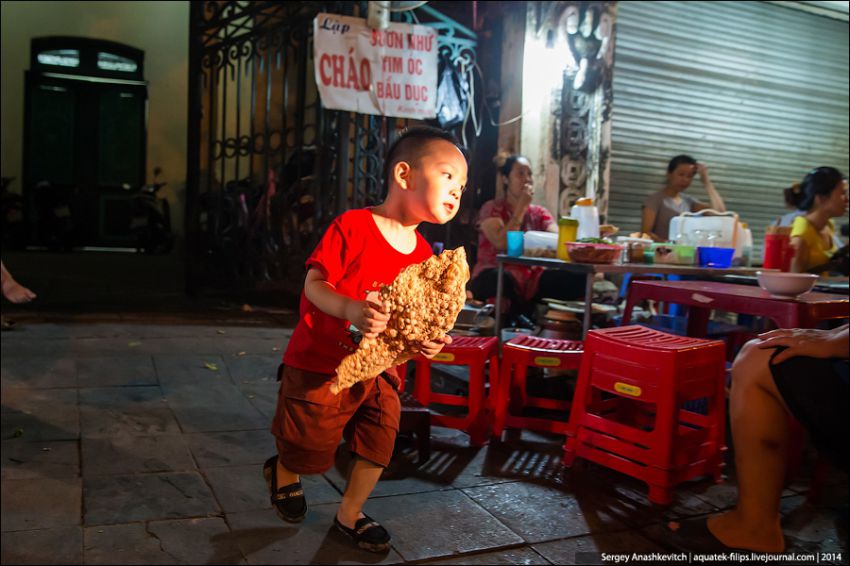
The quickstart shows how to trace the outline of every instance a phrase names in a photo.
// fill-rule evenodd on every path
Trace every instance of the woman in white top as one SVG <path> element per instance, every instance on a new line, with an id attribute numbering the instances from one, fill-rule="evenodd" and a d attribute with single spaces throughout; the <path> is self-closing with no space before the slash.
<path id="1" fill-rule="evenodd" d="M 654 241 L 663 242 L 669 239 L 669 225 L 672 218 L 684 212 L 696 212 L 710 208 L 723 213 L 726 209 L 722 198 L 709 178 L 707 167 L 688 155 L 678 155 L 668 163 L 665 188 L 648 196 L 643 203 L 641 231 L 651 235 Z M 697 173 L 708 195 L 711 204 L 707 205 L 684 193 Z"/>

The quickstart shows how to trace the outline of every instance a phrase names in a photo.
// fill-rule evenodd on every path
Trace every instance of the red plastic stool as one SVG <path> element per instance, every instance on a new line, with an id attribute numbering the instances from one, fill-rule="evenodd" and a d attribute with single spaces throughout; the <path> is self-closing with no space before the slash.
<path id="1" fill-rule="evenodd" d="M 501 438 L 505 427 L 521 428 L 565 434 L 567 422 L 537 417 L 527 417 L 517 415 L 523 408 L 531 407 L 562 411 L 570 411 L 571 401 L 529 396 L 526 390 L 527 370 L 529 366 L 563 370 L 579 368 L 583 347 L 583 342 L 523 335 L 515 337 L 503 344 L 502 365 L 496 392 L 493 402 L 494 419 L 492 433 L 495 438 Z"/>
<path id="2" fill-rule="evenodd" d="M 672 502 L 672 487 L 684 481 L 707 474 L 720 482 L 725 448 L 725 408 L 724 371 L 725 347 L 724 342 L 677 336 L 639 326 L 625 326 L 588 332 L 584 345 L 585 349 L 567 431 L 564 464 L 569 467 L 577 456 L 632 476 L 648 483 L 650 502 L 665 505 Z M 697 399 L 708 399 L 706 415 L 684 409 L 682 404 Z"/>
<path id="3" fill-rule="evenodd" d="M 454 337 L 451 344 L 444 346 L 441 352 L 429 360 L 421 356 L 416 358 L 416 370 L 414 390 L 414 397 L 427 408 L 431 402 L 468 408 L 467 416 L 461 417 L 432 414 L 431 424 L 466 431 L 470 437 L 470 444 L 479 446 L 487 442 L 489 419 L 486 404 L 485 368 L 488 358 L 490 365 L 491 388 L 494 376 L 498 375 L 498 340 L 494 337 Z M 470 369 L 468 396 L 439 393 L 435 393 L 431 391 L 430 372 L 432 363 L 451 365 L 467 365 Z"/>

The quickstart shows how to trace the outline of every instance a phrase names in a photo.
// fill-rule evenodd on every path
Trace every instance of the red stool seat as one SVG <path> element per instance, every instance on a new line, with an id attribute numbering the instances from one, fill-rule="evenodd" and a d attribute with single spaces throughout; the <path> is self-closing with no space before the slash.
<path id="1" fill-rule="evenodd" d="M 527 372 L 528 367 L 537 367 L 563 370 L 579 368 L 583 350 L 583 342 L 523 335 L 515 337 L 503 344 L 502 365 L 496 392 L 492 403 L 494 414 L 492 434 L 496 438 L 500 438 L 505 427 L 521 428 L 565 434 L 567 422 L 558 420 L 535 417 L 518 416 L 523 408 L 532 407 L 566 412 L 570 410 L 571 401 L 529 396 L 526 390 Z"/>
<path id="2" fill-rule="evenodd" d="M 486 443 L 490 425 L 486 401 L 486 391 L 485 370 L 488 360 L 490 365 L 491 388 L 494 376 L 498 375 L 498 340 L 494 337 L 453 337 L 453 342 L 443 347 L 442 351 L 430 360 L 422 356 L 416 357 L 416 373 L 414 389 L 414 397 L 426 407 L 433 403 L 467 407 L 467 415 L 462 417 L 443 415 L 432 413 L 431 424 L 466 431 L 470 436 L 470 444 L 479 446 Z M 436 393 L 431 390 L 430 373 L 432 363 L 451 365 L 467 365 L 470 369 L 468 396 Z"/>
<path id="3" fill-rule="evenodd" d="M 564 464 L 570 467 L 577 456 L 630 475 L 648 483 L 650 501 L 660 504 L 672 503 L 672 488 L 681 482 L 708 474 L 719 482 L 723 465 L 725 414 L 725 347 L 723 342 L 678 336 L 639 326 L 627 326 L 592 331 L 588 333 L 569 422 L 565 446 Z M 683 408 L 683 403 L 707 398 L 707 415 Z"/>

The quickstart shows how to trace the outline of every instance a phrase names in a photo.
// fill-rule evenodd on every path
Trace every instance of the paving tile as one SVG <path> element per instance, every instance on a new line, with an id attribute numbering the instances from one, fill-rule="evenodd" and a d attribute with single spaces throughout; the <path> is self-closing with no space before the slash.
<path id="1" fill-rule="evenodd" d="M 183 383 L 166 382 L 161 386 L 168 404 L 185 432 L 224 431 L 234 431 L 267 428 L 270 423 L 244 396 L 240 390 L 226 378 L 219 375 L 205 380 L 201 383 L 191 385 Z"/>
<path id="2" fill-rule="evenodd" d="M 38 565 L 83 564 L 83 539 L 81 526 L 59 527 L 35 530 L 8 532 L 2 532 L 2 551 L 0 555 L 0 564 L 27 564 Z"/>
<path id="3" fill-rule="evenodd" d="M 160 540 L 145 529 L 145 524 L 139 523 L 131 524 L 105 525 L 94 527 L 85 527 L 84 532 L 84 544 L 85 564 L 129 565 L 136 564 L 166 565 L 179 563 L 175 557 L 171 555 L 162 548 Z"/>
<path id="4" fill-rule="evenodd" d="M 229 372 L 222 356 L 217 353 L 211 353 L 207 355 L 187 355 L 183 354 L 175 355 L 157 355 L 153 357 L 156 372 L 161 384 L 174 386 L 182 384 L 204 386 L 217 383 L 230 382 Z"/>
<path id="5" fill-rule="evenodd" d="M 165 400 L 161 388 L 156 386 L 93 388 L 80 390 L 80 411 L 83 435 L 88 438 L 128 435 L 133 436 L 147 436 L 157 434 L 174 434 L 180 432 L 180 428 Z"/>
<path id="6" fill-rule="evenodd" d="M 39 478 L 35 479 L 2 480 L 2 531 L 28 530 L 80 525 L 81 521 L 81 504 L 82 484 L 79 478 L 50 479 Z"/>
<path id="7" fill-rule="evenodd" d="M 846 551 L 846 520 L 847 508 L 834 510 L 814 507 L 802 495 L 782 499 L 780 510 L 782 517 L 782 527 L 786 537 L 786 544 L 792 549 L 825 552 L 837 552 Z M 839 526 L 843 514 L 844 527 Z M 839 531 L 844 528 L 844 535 Z"/>
<path id="8" fill-rule="evenodd" d="M 77 363 L 70 357 L 39 356 L 16 357 L 10 351 L 7 355 L 4 350 L 4 359 L 0 373 L 0 382 L 3 388 L 30 388 L 34 389 L 57 388 L 71 388 L 77 386 Z M 4 333 L 4 343 L 6 338 Z"/>
<path id="9" fill-rule="evenodd" d="M 407 465 L 399 462 L 394 455 L 394 460 L 386 470 L 370 495 L 373 498 L 377 497 L 442 490 L 448 490 L 453 488 L 445 481 L 441 481 L 432 477 L 422 477 L 415 465 Z M 347 482 L 347 476 L 351 457 L 346 445 L 343 441 L 338 450 L 334 466 L 323 474 L 339 490 L 344 492 Z"/>
<path id="10" fill-rule="evenodd" d="M 113 475 L 145 472 L 190 471 L 195 469 L 195 463 L 182 435 L 134 436 L 123 434 L 105 438 L 82 438 L 82 460 L 84 477 L 104 475 Z"/>
<path id="11" fill-rule="evenodd" d="M 200 468 L 205 469 L 220 466 L 228 466 L 252 464 L 261 466 L 267 459 L 276 453 L 275 439 L 267 426 L 257 430 L 226 432 L 210 432 L 185 434 L 184 438 Z"/>
<path id="12" fill-rule="evenodd" d="M 465 565 L 547 565 L 551 563 L 532 549 L 527 547 L 508 549 L 499 551 L 460 555 L 452 558 L 444 559 L 431 560 L 421 563 L 432 565 L 448 565 L 452 564 Z"/>
<path id="13" fill-rule="evenodd" d="M 589 535 L 535 544 L 532 548 L 554 564 L 602 564 L 600 553 L 640 553 L 663 552 L 665 549 L 656 543 L 632 531 L 622 531 L 610 533 L 596 533 Z"/>
<path id="14" fill-rule="evenodd" d="M 80 433 L 80 413 L 78 403 L 78 393 L 76 389 L 25 389 L 5 388 L 0 393 L 2 400 L 2 410 L 0 410 L 0 435 L 4 440 L 14 438 L 24 441 L 69 440 L 79 439 Z M 16 429 L 20 429 L 20 434 L 15 436 Z"/>
<path id="15" fill-rule="evenodd" d="M 693 549 L 687 548 L 676 548 L 670 542 L 670 532 L 668 524 L 654 524 L 638 531 L 640 535 L 672 551 L 690 551 Z M 817 552 L 820 548 L 820 543 L 814 542 L 795 537 L 793 531 L 790 532 L 783 524 L 783 529 L 785 536 L 786 548 L 785 553 L 812 553 Z M 689 520 L 700 521 L 705 520 L 705 517 L 689 519 Z M 833 553 L 841 547 L 829 547 Z"/>
<path id="16" fill-rule="evenodd" d="M 552 485 L 564 484 L 562 458 L 563 437 L 558 435 L 548 438 L 530 435 L 528 431 L 522 431 L 523 436 L 514 441 L 500 442 L 491 442 L 487 447 L 481 466 L 480 477 L 490 481 L 478 482 L 469 476 L 462 477 L 460 482 L 453 482 L 459 487 L 467 487 L 463 484 L 482 485 L 519 480 L 545 483 Z"/>
<path id="17" fill-rule="evenodd" d="M 78 383 L 80 388 L 120 386 L 159 385 L 154 369 L 151 356 L 147 355 L 126 355 L 118 357 L 83 358 L 78 361 Z"/>
<path id="18" fill-rule="evenodd" d="M 263 416 L 270 424 L 275 415 L 278 397 L 279 383 L 275 381 L 267 382 L 245 383 L 237 383 L 238 389 L 245 397 Z"/>
<path id="19" fill-rule="evenodd" d="M 370 499 L 363 510 L 386 527 L 393 537 L 393 547 L 403 556 L 405 561 L 415 561 L 439 557 L 448 557 L 456 554 L 495 549 L 517 545 L 523 542 L 521 538 L 459 490 L 452 490 L 385 497 Z"/>
<path id="20" fill-rule="evenodd" d="M 84 490 L 85 512 L 84 522 L 86 526 L 122 523 L 136 521 L 191 517 L 200 517 L 219 514 L 220 510 L 209 488 L 198 473 L 194 472 L 172 473 L 93 477 L 84 479 Z"/>
<path id="21" fill-rule="evenodd" d="M 262 474 L 262 464 L 248 466 L 219 467 L 206 469 L 203 473 L 214 492 L 224 512 L 231 513 L 261 509 L 271 509 L 268 489 Z M 330 482 L 320 475 L 300 476 L 309 506 L 331 503 L 338 503 L 341 499 L 341 495 Z"/>
<path id="22" fill-rule="evenodd" d="M 574 494 L 561 488 L 524 482 L 501 484 L 463 489 L 465 493 L 528 542 L 538 542 L 571 536 L 623 529 L 624 525 L 619 521 L 604 507 L 593 507 L 579 502 Z"/>
<path id="23" fill-rule="evenodd" d="M 85 564 L 246 564 L 238 546 L 232 542 L 229 529 L 222 518 L 206 518 L 160 521 L 152 521 L 146 524 L 107 525 L 85 528 Z"/>
<path id="24" fill-rule="evenodd" d="M 493 452 L 499 449 L 492 446 L 474 447 L 469 445 L 469 436 L 464 432 L 443 427 L 434 426 L 431 430 L 431 458 L 423 465 L 411 465 L 405 466 L 404 474 L 438 485 L 459 488 L 505 482 L 516 481 L 516 478 L 500 470 L 498 465 L 494 465 Z M 406 459 L 416 461 L 415 442 L 405 442 L 403 438 L 397 444 L 396 449 L 407 448 L 412 457 Z"/>
<path id="25" fill-rule="evenodd" d="M 633 527 L 641 528 L 649 524 L 714 512 L 717 508 L 691 493 L 686 485 L 676 489 L 674 503 L 669 506 L 661 506 L 651 503 L 648 498 L 648 489 L 645 483 L 624 474 L 590 463 L 582 462 L 565 472 L 565 480 L 572 491 L 583 505 L 604 510 L 623 522 Z M 705 479 L 706 484 L 711 484 L 711 479 Z"/>
<path id="26" fill-rule="evenodd" d="M 281 354 L 268 354 L 264 355 L 250 354 L 240 356 L 236 355 L 226 355 L 222 356 L 229 370 L 230 375 L 235 384 L 246 383 L 277 383 L 277 371 L 282 359 Z"/>
<path id="27" fill-rule="evenodd" d="M 2 441 L 2 479 L 75 478 L 80 476 L 80 461 L 79 442 L 75 440 L 71 441 L 53 441 L 25 442 L 18 439 Z"/>
<path id="28" fill-rule="evenodd" d="M 271 510 L 254 511 L 226 515 L 232 530 L 230 536 L 238 544 L 249 564 L 285 564 L 290 565 L 313 564 L 397 564 L 402 562 L 402 557 L 392 548 L 385 553 L 373 553 L 358 548 L 343 534 L 333 526 L 333 518 L 337 509 L 337 505 L 318 505 L 311 507 L 305 520 L 297 525 L 291 525 L 284 522 Z"/>

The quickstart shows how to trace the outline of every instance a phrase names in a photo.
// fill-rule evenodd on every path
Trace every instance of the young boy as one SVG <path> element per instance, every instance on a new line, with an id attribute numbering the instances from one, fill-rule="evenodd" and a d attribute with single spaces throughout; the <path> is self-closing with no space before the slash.
<path id="1" fill-rule="evenodd" d="M 403 377 L 391 370 L 334 395 L 329 389 L 336 368 L 344 357 L 357 349 L 356 336 L 374 337 L 387 328 L 386 306 L 377 304 L 380 287 L 391 283 L 403 268 L 431 257 L 430 246 L 416 230 L 421 221 L 444 224 L 456 216 L 467 179 L 467 161 L 454 136 L 436 128 L 418 127 L 403 133 L 390 147 L 383 170 L 388 193 L 385 201 L 376 207 L 345 212 L 332 223 L 306 264 L 308 270 L 300 306 L 301 316 L 283 358 L 284 365 L 273 427 L 278 453 L 263 466 L 273 505 L 281 518 L 292 523 L 302 521 L 308 511 L 299 475 L 322 473 L 333 465 L 335 452 L 344 431 L 354 459 L 346 489 L 333 523 L 359 546 L 378 553 L 389 548 L 390 534 L 361 510 L 392 454 L 401 414 L 397 389 Z M 430 359 L 452 340 L 447 336 L 437 342 L 422 342 L 420 352 Z"/>

